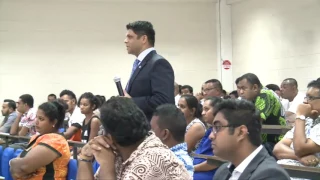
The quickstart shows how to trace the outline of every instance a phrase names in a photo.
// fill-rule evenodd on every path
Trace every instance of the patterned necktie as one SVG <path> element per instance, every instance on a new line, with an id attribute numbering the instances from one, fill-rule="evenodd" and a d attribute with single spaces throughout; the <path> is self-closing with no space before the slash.
<path id="1" fill-rule="evenodd" d="M 131 79 L 131 77 L 140 63 L 140 60 L 136 59 L 133 64 L 132 71 L 130 77 Z"/>
<path id="2" fill-rule="evenodd" d="M 133 64 L 132 71 L 130 77 L 128 84 L 127 82 L 126 91 L 128 92 L 129 83 L 133 74 L 137 68 L 141 61 L 137 59 L 136 59 Z"/>

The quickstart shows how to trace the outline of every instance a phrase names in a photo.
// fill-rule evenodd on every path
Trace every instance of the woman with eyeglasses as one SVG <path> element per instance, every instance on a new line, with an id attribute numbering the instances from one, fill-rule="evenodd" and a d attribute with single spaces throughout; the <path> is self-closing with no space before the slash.
<path id="1" fill-rule="evenodd" d="M 211 125 L 214 119 L 214 110 L 215 112 L 214 106 L 223 100 L 223 99 L 216 97 L 209 97 L 204 100 L 202 115 L 203 119 L 208 126 L 209 126 L 204 136 L 201 140 L 198 148 L 195 152 L 195 154 L 200 154 L 214 156 L 213 151 L 211 145 L 211 140 L 209 139 L 209 135 L 210 135 L 213 129 Z M 195 157 L 193 162 L 194 166 L 194 180 L 197 180 L 212 179 L 217 168 L 217 166 L 211 165 L 207 163 L 206 159 L 199 158 Z"/>

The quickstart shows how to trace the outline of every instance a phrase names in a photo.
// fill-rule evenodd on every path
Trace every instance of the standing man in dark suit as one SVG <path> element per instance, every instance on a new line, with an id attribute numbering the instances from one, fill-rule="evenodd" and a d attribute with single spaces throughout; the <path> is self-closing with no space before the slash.
<path id="1" fill-rule="evenodd" d="M 159 105 L 169 103 L 174 105 L 174 73 L 173 69 L 168 61 L 157 53 L 154 48 L 155 40 L 155 32 L 151 23 L 146 21 L 135 21 L 137 22 L 130 23 L 126 25 L 127 31 L 126 37 L 124 41 L 126 45 L 128 53 L 136 56 L 136 60 L 134 62 L 130 78 L 125 90 L 125 97 L 131 98 L 145 114 L 150 121 L 153 113 L 153 112 Z"/>
<path id="2" fill-rule="evenodd" d="M 221 103 L 217 105 L 214 120 L 212 126 L 212 131 L 209 137 L 212 141 L 212 146 L 214 154 L 219 157 L 229 161 L 231 163 L 226 163 L 220 166 L 218 170 L 217 170 L 213 179 L 218 180 L 290 180 L 288 173 L 280 166 L 277 163 L 274 158 L 270 156 L 265 148 L 261 144 L 261 125 L 260 114 L 253 103 L 245 100 L 233 100 L 225 100 Z"/>

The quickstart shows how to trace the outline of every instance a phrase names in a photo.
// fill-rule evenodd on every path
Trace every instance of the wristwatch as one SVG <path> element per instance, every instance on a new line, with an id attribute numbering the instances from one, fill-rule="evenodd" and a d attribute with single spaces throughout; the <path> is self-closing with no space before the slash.
<path id="1" fill-rule="evenodd" d="M 299 115 L 301 116 L 297 116 L 296 119 L 299 119 L 305 121 L 306 119 L 307 118 L 303 115 Z"/>

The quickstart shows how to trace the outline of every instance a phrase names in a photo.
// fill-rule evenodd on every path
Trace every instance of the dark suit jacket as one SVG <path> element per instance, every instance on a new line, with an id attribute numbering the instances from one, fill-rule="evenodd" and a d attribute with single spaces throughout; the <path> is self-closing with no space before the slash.
<path id="1" fill-rule="evenodd" d="M 175 104 L 174 95 L 174 72 L 172 67 L 166 59 L 159 55 L 153 50 L 144 58 L 129 80 L 128 90 L 128 94 L 132 97 L 133 100 L 138 106 L 145 114 L 149 120 L 151 119 L 153 112 L 159 105 L 168 103 Z"/>
<path id="2" fill-rule="evenodd" d="M 277 163 L 274 158 L 270 156 L 265 148 L 263 148 L 250 163 L 240 176 L 238 180 L 290 180 L 290 178 L 287 172 L 279 165 Z M 221 165 L 218 170 L 217 170 L 213 179 L 216 180 L 227 180 L 229 179 L 231 174 L 232 174 L 229 170 L 228 165 L 231 163 L 226 163 L 222 165 Z"/>

